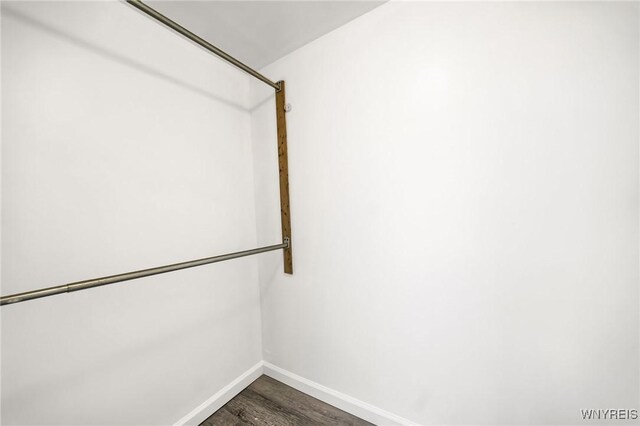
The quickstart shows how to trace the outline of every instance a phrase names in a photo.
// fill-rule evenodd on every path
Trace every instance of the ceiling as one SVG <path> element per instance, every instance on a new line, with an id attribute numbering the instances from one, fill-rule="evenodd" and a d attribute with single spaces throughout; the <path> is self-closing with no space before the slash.
<path id="1" fill-rule="evenodd" d="M 366 0 L 350 1 L 196 1 L 185 0 L 165 1 L 157 0 L 146 2 L 153 8 L 253 68 L 260 69 L 300 47 L 386 2 Z"/>

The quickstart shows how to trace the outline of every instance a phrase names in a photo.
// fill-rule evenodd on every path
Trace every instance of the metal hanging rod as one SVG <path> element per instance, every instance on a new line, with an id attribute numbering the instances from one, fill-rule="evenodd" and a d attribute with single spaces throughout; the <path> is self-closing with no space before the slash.
<path id="1" fill-rule="evenodd" d="M 280 85 L 272 81 L 263 75 L 208 42 L 160 13 L 139 0 L 125 0 L 130 4 L 156 20 L 172 29 L 216 55 L 272 87 L 277 91 L 280 91 Z"/>
<path id="2" fill-rule="evenodd" d="M 284 81 L 275 83 L 264 76 L 186 29 L 153 9 L 139 0 L 125 0 L 130 4 L 155 19 L 225 60 L 274 88 L 277 92 L 276 97 L 278 136 L 279 165 L 283 243 L 249 250 L 189 261 L 98 278 L 70 283 L 6 296 L 0 297 L 0 306 L 22 302 L 68 292 L 72 292 L 165 273 L 209 264 L 280 249 L 284 249 L 284 256 L 285 260 L 284 271 L 289 274 L 293 273 L 291 256 L 288 181 L 286 122 L 284 115 Z"/>
<path id="3" fill-rule="evenodd" d="M 34 299 L 46 297 L 68 292 L 83 290 L 91 288 L 140 278 L 209 264 L 281 249 L 285 249 L 289 248 L 289 240 L 285 239 L 283 243 L 254 249 L 205 258 L 162 266 L 98 278 L 70 283 L 1 297 L 0 300 L 0 306 L 22 302 Z"/>

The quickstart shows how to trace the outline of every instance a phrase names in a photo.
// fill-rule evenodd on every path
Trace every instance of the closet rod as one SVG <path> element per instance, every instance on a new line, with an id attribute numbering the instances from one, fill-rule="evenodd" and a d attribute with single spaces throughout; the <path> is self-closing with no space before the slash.
<path id="1" fill-rule="evenodd" d="M 140 0 L 125 0 L 130 4 L 148 15 L 201 46 L 212 53 L 218 56 L 272 87 L 277 91 L 280 91 L 280 85 L 272 81 L 258 72 L 206 41 L 147 5 Z"/>
<path id="2" fill-rule="evenodd" d="M 98 278 L 70 283 L 57 286 L 4 296 L 0 297 L 0 305 L 12 304 L 63 293 L 77 291 L 86 289 L 140 278 L 204 265 L 276 250 L 281 249 L 287 249 L 289 246 L 289 240 L 285 239 L 283 243 L 254 249 L 205 258 L 162 266 Z"/>

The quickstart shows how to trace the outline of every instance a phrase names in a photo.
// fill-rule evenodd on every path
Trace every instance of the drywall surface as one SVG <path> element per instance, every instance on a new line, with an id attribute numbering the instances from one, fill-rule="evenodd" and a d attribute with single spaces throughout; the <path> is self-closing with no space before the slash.
<path id="1" fill-rule="evenodd" d="M 262 67 L 282 57 L 309 42 L 382 4 L 386 0 L 357 0 L 325 1 L 321 0 L 291 1 L 257 1 L 245 0 L 241 1 L 161 0 L 151 0 L 148 4 L 205 39 L 214 41 L 217 46 L 253 68 Z"/>
<path id="2" fill-rule="evenodd" d="M 2 294 L 7 294 L 251 248 L 256 245 L 250 127 L 248 77 L 165 28 L 123 2 L 2 2 L 2 233 Z M 157 425 L 174 423 L 261 360 L 259 297 L 256 258 L 248 258 L 2 307 L 2 425 L 42 424 L 75 425 Z"/>
<path id="3" fill-rule="evenodd" d="M 285 79 L 292 110 L 288 115 L 289 152 L 294 276 L 282 275 L 280 253 L 260 258 L 264 359 L 273 365 L 421 424 L 583 424 L 581 409 L 639 409 L 638 202 L 638 3 L 464 3 L 390 2 L 263 69 L 266 74 Z M 255 84 L 253 129 L 259 242 L 273 241 L 279 234 L 273 101 L 266 90 Z"/>

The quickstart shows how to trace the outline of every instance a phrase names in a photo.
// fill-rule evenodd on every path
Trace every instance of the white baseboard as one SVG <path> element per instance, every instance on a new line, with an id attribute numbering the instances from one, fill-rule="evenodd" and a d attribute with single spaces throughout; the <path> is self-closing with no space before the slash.
<path id="1" fill-rule="evenodd" d="M 377 425 L 415 425 L 415 423 L 362 401 L 309 380 L 288 371 L 267 362 L 263 362 L 263 371 L 264 374 L 307 394 L 347 412 Z"/>
<path id="2" fill-rule="evenodd" d="M 201 404 L 174 424 L 174 426 L 197 426 L 239 393 L 263 374 L 263 361 L 260 361 L 244 373 Z"/>
<path id="3" fill-rule="evenodd" d="M 267 375 L 298 390 L 347 412 L 377 425 L 416 425 L 416 423 L 349 396 L 297 375 L 267 362 L 261 361 L 248 370 L 175 423 L 174 426 L 197 426 L 263 374 Z"/>

